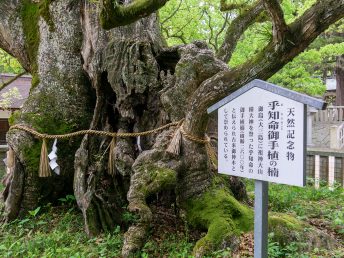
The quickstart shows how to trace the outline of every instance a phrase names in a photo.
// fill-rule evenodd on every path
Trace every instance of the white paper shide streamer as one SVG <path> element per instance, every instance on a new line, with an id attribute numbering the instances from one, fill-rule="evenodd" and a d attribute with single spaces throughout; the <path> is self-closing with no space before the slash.
<path id="1" fill-rule="evenodd" d="M 57 146 L 57 139 L 55 139 L 52 148 L 52 150 L 48 156 L 50 161 L 49 164 L 52 170 L 58 175 L 60 175 L 60 168 L 58 164 L 57 163 Z"/>

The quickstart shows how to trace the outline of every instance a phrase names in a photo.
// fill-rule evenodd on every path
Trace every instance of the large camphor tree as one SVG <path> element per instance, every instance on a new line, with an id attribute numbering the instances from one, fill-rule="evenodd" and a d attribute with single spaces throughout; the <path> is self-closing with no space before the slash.
<path id="1" fill-rule="evenodd" d="M 209 118 L 205 109 L 255 78 L 266 80 L 309 46 L 318 35 L 344 16 L 344 0 L 318 0 L 291 23 L 286 22 L 279 0 L 239 1 L 218 1 L 222 11 L 231 13 L 231 22 L 226 22 L 222 29 L 225 33 L 223 43 L 214 51 L 201 41 L 169 47 L 162 36 L 157 11 L 165 5 L 168 0 L 102 0 L 98 1 L 82 0 L 0 0 L 0 48 L 16 58 L 27 72 L 31 73 L 33 78 L 30 96 L 21 111 L 12 116 L 11 123 L 24 125 L 46 134 L 62 134 L 83 129 L 91 129 L 113 132 L 141 132 L 184 119 L 182 125 L 171 127 L 148 136 L 137 138 L 117 138 L 114 146 L 110 137 L 88 135 L 58 141 L 58 162 L 61 168 L 61 174 L 41 179 L 38 175 L 41 141 L 29 133 L 19 130 L 9 130 L 7 142 L 16 155 L 14 165 L 4 179 L 4 220 L 10 221 L 45 202 L 53 202 L 69 193 L 74 193 L 77 203 L 83 214 L 86 234 L 93 235 L 123 223 L 123 213 L 131 212 L 134 219 L 127 227 L 122 253 L 125 257 L 134 254 L 143 244 L 153 216 L 149 205 L 158 193 L 161 202 L 168 206 L 173 204 L 179 215 L 191 225 L 207 231 L 206 235 L 196 243 L 194 252 L 197 257 L 214 249 L 226 246 L 236 247 L 239 232 L 252 230 L 253 211 L 232 196 L 241 197 L 244 186 L 234 179 L 229 181 L 219 176 L 208 157 L 205 145 L 185 137 L 185 133 L 204 140 Z M 227 65 L 239 41 L 247 29 L 255 23 L 269 20 L 272 25 L 270 40 L 261 50 L 238 67 L 231 68 Z M 174 155 L 166 151 L 178 127 L 182 126 L 180 155 Z M 286 217 L 275 219 L 271 216 L 271 226 L 284 228 L 292 223 Z M 108 152 L 111 146 L 116 173 L 108 170 Z"/>

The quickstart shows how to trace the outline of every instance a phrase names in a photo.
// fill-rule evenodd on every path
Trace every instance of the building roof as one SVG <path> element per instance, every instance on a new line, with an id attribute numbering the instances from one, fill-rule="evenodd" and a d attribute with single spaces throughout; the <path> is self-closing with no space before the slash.
<path id="1" fill-rule="evenodd" d="M 218 102 L 207 109 L 207 112 L 210 113 L 218 109 L 246 92 L 252 88 L 257 87 L 279 95 L 293 100 L 319 109 L 323 109 L 326 107 L 326 103 L 324 101 L 311 97 L 307 95 L 296 92 L 261 80 L 255 79 L 223 99 Z"/>
<path id="2" fill-rule="evenodd" d="M 2 94 L 7 92 L 14 88 L 17 88 L 20 94 L 20 98 L 15 98 L 12 100 L 9 108 L 12 109 L 20 109 L 27 98 L 28 98 L 30 90 L 31 84 L 31 80 L 32 80 L 31 76 L 27 75 L 23 75 L 10 84 L 2 90 L 0 92 L 0 101 L 3 100 Z M 0 74 L 0 85 L 12 79 L 17 75 L 14 74 Z"/>

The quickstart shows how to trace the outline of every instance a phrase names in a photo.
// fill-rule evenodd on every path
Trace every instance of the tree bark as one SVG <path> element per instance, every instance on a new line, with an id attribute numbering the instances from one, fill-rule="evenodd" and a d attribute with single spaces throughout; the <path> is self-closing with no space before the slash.
<path id="1" fill-rule="evenodd" d="M 139 9 L 136 17 L 129 17 L 130 25 L 114 27 L 110 18 L 107 31 L 102 28 L 98 16 L 111 1 L 102 1 L 103 5 L 99 6 L 89 1 L 64 0 L 56 1 L 6 0 L 0 8 L 5 14 L 0 13 L 0 47 L 17 57 L 23 66 L 34 75 L 34 83 L 28 100 L 19 114 L 13 118 L 16 124 L 24 124 L 42 133 L 61 134 L 82 129 L 92 129 L 110 132 L 138 132 L 151 130 L 160 126 L 185 119 L 179 130 L 183 129 L 189 135 L 204 139 L 208 123 L 206 108 L 227 94 L 255 78 L 266 79 L 308 46 L 318 34 L 343 15 L 344 1 L 325 0 L 330 7 L 318 4 L 297 21 L 290 25 L 290 33 L 278 34 L 254 60 L 250 60 L 240 68 L 230 70 L 225 63 L 217 58 L 204 42 L 195 41 L 191 44 L 167 48 L 160 33 L 158 16 L 152 12 L 157 8 Z M 111 174 L 107 165 L 111 138 L 87 135 L 58 142 L 58 162 L 61 168 L 61 174 L 46 178 L 37 177 L 41 142 L 30 134 L 17 130 L 11 130 L 8 134 L 8 142 L 16 156 L 15 169 L 5 177 L 6 190 L 3 195 L 5 203 L 5 219 L 9 221 L 47 202 L 53 202 L 68 193 L 74 193 L 85 222 L 85 230 L 88 235 L 95 235 L 103 231 L 109 231 L 119 224 L 127 228 L 122 254 L 126 258 L 139 250 L 143 244 L 153 216 L 150 206 L 150 197 L 166 191 L 170 196 L 164 205 L 176 202 L 189 224 L 209 231 L 196 245 L 194 252 L 197 258 L 221 246 L 237 247 L 238 233 L 252 229 L 252 211 L 233 197 L 229 187 L 240 198 L 245 198 L 244 186 L 235 180 L 227 181 L 216 175 L 211 163 L 208 158 L 205 146 L 182 136 L 180 156 L 165 152 L 178 127 L 172 127 L 154 134 L 138 138 L 117 138 L 115 148 L 110 151 L 115 161 L 116 174 Z M 281 28 L 281 12 L 277 7 L 277 18 L 273 13 L 275 9 L 269 11 Z M 251 24 L 252 15 L 248 15 L 249 19 L 244 21 L 243 28 Z M 261 13 L 261 7 L 253 5 L 253 13 Z M 129 212 L 134 220 L 129 222 L 123 218 Z M 233 45 L 238 41 L 243 29 L 235 35 Z M 16 26 L 11 27 L 7 19 L 13 19 Z M 133 6 L 124 1 L 123 9 Z M 225 61 L 231 53 L 222 53 Z M 167 1 L 159 0 L 159 6 Z"/>
<path id="2" fill-rule="evenodd" d="M 336 70 L 335 68 L 336 82 L 336 105 L 339 106 L 344 106 L 344 55 L 337 57 Z"/>

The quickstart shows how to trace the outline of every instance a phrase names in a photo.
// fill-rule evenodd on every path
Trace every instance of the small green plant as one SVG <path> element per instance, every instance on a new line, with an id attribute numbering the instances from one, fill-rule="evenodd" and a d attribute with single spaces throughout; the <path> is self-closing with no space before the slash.
<path id="1" fill-rule="evenodd" d="M 74 205 L 76 201 L 76 199 L 74 195 L 66 195 L 66 197 L 57 199 L 63 204 L 70 205 Z"/>
<path id="2" fill-rule="evenodd" d="M 35 218 L 41 209 L 41 207 L 37 207 L 35 210 L 29 211 L 29 215 L 34 218 Z"/>
<path id="3" fill-rule="evenodd" d="M 274 242 L 269 242 L 268 245 L 268 256 L 273 258 L 278 257 L 282 257 L 283 253 L 279 244 L 280 243 Z"/>
<path id="4" fill-rule="evenodd" d="M 134 223 L 138 221 L 139 217 L 137 214 L 132 213 L 128 211 L 125 211 L 124 213 L 123 211 L 122 218 L 125 223 Z"/>
<path id="5" fill-rule="evenodd" d="M 226 248 L 212 253 L 211 257 L 221 258 L 226 257 L 232 257 L 231 253 L 232 255 L 232 253 L 230 248 L 228 247 Z"/>
<path id="6" fill-rule="evenodd" d="M 306 244 L 305 243 L 295 242 L 291 242 L 284 246 L 282 246 L 277 242 L 275 242 L 271 239 L 273 239 L 274 233 L 270 233 L 269 235 L 268 250 L 268 257 L 274 257 L 272 258 L 283 257 L 304 257 L 302 256 L 301 256 L 299 251 L 301 247 L 302 247 Z"/>

